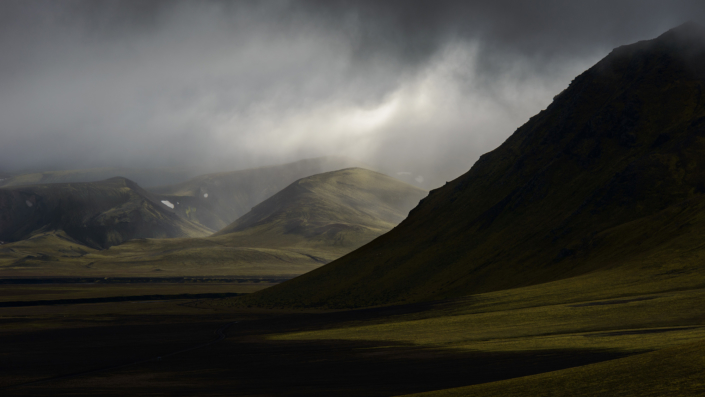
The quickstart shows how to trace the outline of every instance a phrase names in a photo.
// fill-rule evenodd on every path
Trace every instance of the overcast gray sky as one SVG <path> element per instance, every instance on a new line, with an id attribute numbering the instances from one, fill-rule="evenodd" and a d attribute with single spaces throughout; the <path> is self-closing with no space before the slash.
<path id="1" fill-rule="evenodd" d="M 18 1 L 0 1 L 0 170 L 81 168 L 102 166 L 137 167 L 193 167 L 205 171 L 238 169 L 325 155 L 345 155 L 362 160 L 398 177 L 418 179 L 424 187 L 434 187 L 467 171 L 480 155 L 496 147 L 533 115 L 544 108 L 576 76 L 620 45 L 652 38 L 688 20 L 705 23 L 705 1 L 497 1 L 163 1 Z"/>

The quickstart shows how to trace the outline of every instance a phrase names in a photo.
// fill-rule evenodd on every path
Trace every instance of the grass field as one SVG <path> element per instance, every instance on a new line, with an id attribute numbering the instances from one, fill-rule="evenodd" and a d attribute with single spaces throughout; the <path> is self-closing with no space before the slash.
<path id="1" fill-rule="evenodd" d="M 580 294 L 565 304 L 546 305 L 529 299 L 536 291 L 515 290 L 458 300 L 335 312 L 240 309 L 227 306 L 228 300 L 177 300 L 0 308 L 0 358 L 0 389 L 3 395 L 123 395 L 127 394 L 198 395 L 363 395 L 384 396 L 426 392 L 433 396 L 475 395 L 479 396 L 564 395 L 589 396 L 697 395 L 703 391 L 705 327 L 701 305 L 704 289 L 690 289 L 608 299 L 583 301 Z M 223 342 L 171 356 L 167 354 L 214 340 L 213 331 L 230 323 Z M 46 296 L 57 293 L 55 286 L 32 286 Z M 120 293 L 131 292 L 134 286 L 101 285 Z M 159 291 L 172 291 L 179 286 L 163 285 Z M 6 294 L 20 296 L 20 289 Z M 117 368 L 112 367 L 135 362 L 140 363 Z M 165 355 L 162 360 L 143 361 Z M 197 286 L 211 290 L 215 286 Z M 44 382 L 18 386 L 40 380 Z"/>
<path id="2" fill-rule="evenodd" d="M 331 247 L 327 249 L 287 247 L 279 249 L 271 248 L 243 247 L 234 242 L 222 238 L 206 239 L 152 239 L 134 240 L 106 250 L 95 250 L 63 239 L 52 233 L 26 240 L 0 246 L 0 277 L 53 277 L 62 276 L 85 277 L 115 277 L 234 276 L 293 276 L 312 270 L 346 253 L 350 249 Z"/>
<path id="3" fill-rule="evenodd" d="M 177 300 L 5 308 L 0 308 L 0 336 L 4 342 L 0 347 L 0 392 L 4 395 L 126 395 L 232 395 L 357 396 L 362 395 L 385 396 L 463 386 L 478 380 L 489 382 L 593 363 L 626 356 L 622 353 L 581 350 L 557 351 L 549 355 L 530 352 L 476 352 L 391 342 L 359 341 L 278 341 L 265 337 L 271 333 L 322 329 L 351 322 L 382 321 L 425 308 L 393 308 L 339 312 L 276 311 L 231 309 L 216 305 L 203 305 L 204 301 Z M 188 349 L 214 340 L 214 331 L 229 323 L 223 342 L 194 350 Z M 409 373 L 418 373 L 424 376 L 409 377 Z M 177 355 L 169 353 L 187 350 Z"/>
<path id="4" fill-rule="evenodd" d="M 574 368 L 514 379 L 480 385 L 415 394 L 412 396 L 427 397 L 483 396 L 489 397 L 534 396 L 556 396 L 560 395 L 586 397 L 599 395 L 622 396 L 696 396 L 705 394 L 705 378 L 703 374 L 705 367 L 705 341 L 700 341 L 645 354 Z"/>
<path id="5" fill-rule="evenodd" d="M 423 309 L 387 317 L 356 321 L 302 332 L 270 334 L 269 339 L 280 341 L 343 341 L 374 342 L 387 345 L 407 344 L 421 348 L 492 354 L 516 354 L 522 352 L 537 356 L 559 354 L 563 352 L 600 352 L 636 356 L 588 366 L 464 388 L 441 391 L 422 395 L 454 396 L 575 395 L 581 396 L 604 395 L 634 396 L 651 395 L 698 395 L 704 391 L 705 360 L 702 353 L 705 348 L 705 276 L 705 267 L 697 264 L 680 273 L 641 266 L 637 268 L 622 267 L 540 285 L 475 295 L 469 297 L 427 304 Z M 244 298 L 232 298 L 217 303 L 235 302 Z M 468 377 L 468 384 L 483 383 Z"/>
<path id="6" fill-rule="evenodd" d="M 705 337 L 705 273 L 700 250 L 681 249 L 678 255 L 635 257 L 631 263 L 553 282 L 441 301 L 343 311 L 246 309 L 247 297 L 0 308 L 0 336 L 5 342 L 0 352 L 0 384 L 10 386 L 154 357 L 211 340 L 214 329 L 237 320 L 222 343 L 155 362 L 8 389 L 9 395 L 76 395 L 142 393 L 218 395 L 284 394 L 293 395 L 397 395 L 435 391 L 441 395 L 523 395 L 528 389 L 532 395 L 696 395 L 703 390 L 696 375 L 705 372 L 705 363 L 701 354 Z M 216 292 L 249 292 L 267 286 L 235 283 L 32 285 L 2 285 L 0 302 L 35 299 Z M 684 246 L 692 245 L 692 241 L 682 240 Z M 409 373 L 424 374 L 409 378 Z"/>

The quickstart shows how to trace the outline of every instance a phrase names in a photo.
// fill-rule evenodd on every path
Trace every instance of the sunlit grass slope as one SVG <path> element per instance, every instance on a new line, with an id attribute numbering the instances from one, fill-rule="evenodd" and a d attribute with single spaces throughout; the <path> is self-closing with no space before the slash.
<path id="1" fill-rule="evenodd" d="M 105 250 L 94 250 L 75 241 L 58 232 L 41 234 L 26 240 L 0 245 L 0 277 L 87 277 L 147 277 L 151 278 L 170 277 L 214 277 L 227 276 L 258 277 L 262 276 L 291 277 L 307 272 L 333 260 L 343 254 L 333 250 L 295 250 L 240 247 L 219 243 L 206 238 L 144 239 L 132 240 Z"/>
<path id="2" fill-rule="evenodd" d="M 620 47 L 578 77 L 546 109 L 528 121 L 497 149 L 482 156 L 467 174 L 430 193 L 400 226 L 369 244 L 320 269 L 247 298 L 251 305 L 348 308 L 455 297 L 549 282 L 626 264 L 638 255 L 647 255 L 668 264 L 676 256 L 672 248 L 685 239 L 691 243 L 682 249 L 694 249 L 702 243 L 693 237 L 703 233 L 705 178 L 705 34 L 701 26 L 686 24 L 653 40 Z"/>
<path id="3" fill-rule="evenodd" d="M 629 358 L 577 368 L 493 383 L 440 391 L 427 395 L 514 396 L 589 396 L 700 395 L 704 389 L 705 360 L 703 354 L 705 335 L 705 274 L 704 248 L 690 249 L 698 236 L 691 236 L 661 252 L 671 259 L 656 255 L 635 256 L 633 260 L 613 268 L 605 268 L 579 276 L 537 285 L 485 293 L 433 303 L 415 305 L 405 314 L 346 323 L 315 331 L 269 335 L 273 340 L 304 340 L 370 341 L 390 346 L 409 344 L 427 348 L 477 352 L 483 354 L 522 353 L 542 357 L 558 354 L 583 354 L 608 353 L 613 356 L 634 355 Z M 483 381 L 468 374 L 467 385 Z"/>
<path id="4" fill-rule="evenodd" d="M 257 247 L 273 247 L 286 246 L 291 247 L 338 248 L 348 252 L 372 240 L 400 223 L 428 192 L 379 173 L 360 168 L 350 168 L 302 178 L 255 207 L 248 213 L 214 235 L 220 241 L 237 241 L 239 245 Z"/>
<path id="5" fill-rule="evenodd" d="M 84 245 L 96 248 L 105 248 L 135 238 L 167 238 L 171 237 L 204 236 L 210 234 L 209 230 L 202 226 L 190 222 L 181 218 L 146 191 L 133 182 L 124 178 L 113 178 L 102 182 L 35 185 L 0 189 L 0 240 L 8 242 L 26 239 L 39 234 L 55 231 L 63 231 L 66 236 Z"/>
<path id="6" fill-rule="evenodd" d="M 175 206 L 175 212 L 184 218 L 203 225 L 214 230 L 220 230 L 251 210 L 255 206 L 278 192 L 296 180 L 316 174 L 362 165 L 359 161 L 341 157 L 322 157 L 298 161 L 293 163 L 235 171 L 202 175 L 181 183 L 149 189 L 154 193 L 158 194 L 161 199 L 168 200 Z"/>
<path id="7" fill-rule="evenodd" d="M 434 304 L 425 310 L 376 321 L 346 324 L 330 329 L 271 336 L 280 340 L 356 340 L 383 341 L 391 343 L 409 343 L 427 347 L 495 352 L 537 351 L 595 349 L 634 353 L 659 349 L 705 339 L 705 306 L 700 304 L 705 297 L 702 269 L 696 281 L 687 276 L 681 276 L 660 285 L 656 283 L 634 288 L 635 284 L 643 280 L 620 269 L 599 272 L 546 284 L 545 291 L 535 286 L 476 295 L 472 297 Z"/>

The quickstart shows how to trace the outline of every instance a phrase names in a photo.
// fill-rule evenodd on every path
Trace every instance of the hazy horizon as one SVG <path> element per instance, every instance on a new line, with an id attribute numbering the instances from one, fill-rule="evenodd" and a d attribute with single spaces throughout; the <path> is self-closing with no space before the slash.
<path id="1" fill-rule="evenodd" d="M 22 1 L 0 2 L 0 171 L 71 169 L 107 167 L 186 169 L 198 173 L 258 167 L 323 156 L 348 156 L 397 176 L 412 178 L 422 187 L 434 188 L 466 172 L 482 153 L 490 152 L 532 116 L 545 108 L 570 81 L 618 46 L 652 38 L 687 21 L 705 22 L 705 5 L 695 1 L 633 1 L 553 2 L 537 7 L 518 1 L 331 1 L 268 1 L 264 2 L 186 1 Z"/>

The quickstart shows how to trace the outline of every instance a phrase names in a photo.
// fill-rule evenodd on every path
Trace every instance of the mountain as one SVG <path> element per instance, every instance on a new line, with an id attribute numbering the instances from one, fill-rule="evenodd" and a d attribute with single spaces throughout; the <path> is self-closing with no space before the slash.
<path id="1" fill-rule="evenodd" d="M 184 182 L 172 185 L 153 188 L 149 189 L 162 199 L 174 204 L 176 213 L 183 218 L 200 224 L 214 230 L 219 230 L 233 222 L 252 208 L 298 179 L 325 172 L 364 165 L 358 161 L 342 157 L 322 157 L 298 161 L 293 163 L 228 172 L 201 175 Z"/>
<path id="2" fill-rule="evenodd" d="M 139 276 L 267 276 L 290 277 L 308 272 L 342 256 L 388 231 L 400 222 L 427 192 L 382 174 L 359 168 L 352 168 L 302 178 L 263 202 L 232 224 L 211 237 L 169 238 L 138 238 L 98 251 L 81 244 L 90 241 L 67 226 L 57 232 L 47 231 L 58 227 L 35 227 L 30 239 L 0 245 L 0 270 L 3 276 L 57 275 L 90 277 Z M 177 217 L 162 203 L 155 208 L 150 207 L 152 212 L 167 213 L 173 222 L 188 222 Z M 68 221 L 85 216 L 65 204 L 63 213 Z M 154 202 L 145 191 L 141 191 L 146 197 L 145 207 Z M 134 219 L 146 214 L 130 214 Z M 88 191 L 85 186 L 76 190 Z M 119 212 L 112 208 L 109 213 Z"/>
<path id="3" fill-rule="evenodd" d="M 169 208 L 135 183 L 127 179 L 118 177 L 99 182 L 58 184 L 33 185 L 21 187 L 0 188 L 0 240 L 9 242 L 27 239 L 35 235 L 53 231 L 63 231 L 67 237 L 87 246 L 95 248 L 106 248 L 134 238 L 166 238 L 196 236 L 205 236 L 211 233 L 205 228 L 182 219 Z"/>
<path id="4" fill-rule="evenodd" d="M 661 279 L 688 273 L 703 249 L 698 237 L 705 229 L 705 34 L 703 27 L 689 22 L 654 39 L 620 47 L 578 77 L 546 109 L 530 119 L 495 150 L 482 156 L 469 172 L 429 194 L 398 227 L 345 257 L 286 283 L 264 290 L 248 298 L 248 304 L 271 306 L 353 307 L 448 298 L 544 283 L 627 265 L 636 279 L 645 266 L 677 265 L 678 269 L 664 270 Z"/>
<path id="5" fill-rule="evenodd" d="M 154 169 L 124 168 L 98 168 L 55 171 L 39 171 L 19 173 L 0 173 L 0 187 L 9 187 L 53 183 L 95 182 L 115 177 L 123 177 L 134 181 L 141 186 L 158 186 L 176 183 L 184 181 L 193 176 L 191 172 L 179 169 L 160 168 Z"/>
<path id="6" fill-rule="evenodd" d="M 239 245 L 255 247 L 295 246 L 300 247 L 336 247 L 349 251 L 362 245 L 390 230 L 404 219 L 408 213 L 428 192 L 379 173 L 360 168 L 349 168 L 300 179 L 255 207 L 249 212 L 214 235 L 222 240 L 237 241 Z"/>

